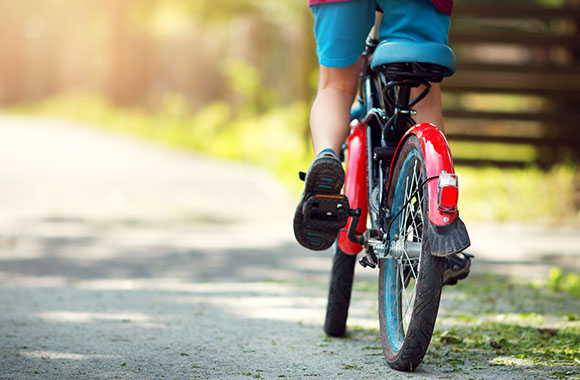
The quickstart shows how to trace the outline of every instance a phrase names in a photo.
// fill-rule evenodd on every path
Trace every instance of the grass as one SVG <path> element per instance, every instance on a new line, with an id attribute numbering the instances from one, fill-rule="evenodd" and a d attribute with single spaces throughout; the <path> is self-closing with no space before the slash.
<path id="1" fill-rule="evenodd" d="M 545 283 L 529 283 L 524 280 L 494 275 L 472 275 L 465 281 L 460 282 L 457 286 L 445 288 L 436 328 L 428 356 L 428 362 L 435 363 L 451 360 L 472 369 L 480 367 L 501 366 L 522 369 L 541 369 L 545 371 L 561 372 L 574 379 L 580 378 L 580 320 L 580 296 L 553 289 L 549 280 Z"/>
<path id="2" fill-rule="evenodd" d="M 569 273 L 564 275 L 562 270 L 559 268 L 553 268 L 550 272 L 548 280 L 548 285 L 552 290 L 557 291 L 564 291 L 579 298 L 580 298 L 580 276 L 575 273 Z"/>
<path id="3" fill-rule="evenodd" d="M 472 275 L 457 285 L 444 288 L 436 326 L 431 342 L 423 363 L 438 368 L 429 372 L 457 373 L 464 378 L 480 379 L 489 377 L 538 379 L 553 378 L 580 379 L 580 295 L 572 294 L 564 290 L 554 290 L 552 280 L 534 283 L 521 278 L 486 274 Z M 367 329 L 357 326 L 349 326 L 350 339 L 361 339 L 361 335 L 369 343 L 363 349 L 370 357 L 382 356 L 382 346 L 376 345 L 379 333 L 374 329 Z M 358 286 L 364 293 L 372 286 Z"/>
<path id="4" fill-rule="evenodd" d="M 12 108 L 9 112 L 32 114 L 66 118 L 88 123 L 116 133 L 132 134 L 176 148 L 198 152 L 230 160 L 244 161 L 262 167 L 271 172 L 285 184 L 293 196 L 299 196 L 303 185 L 297 178 L 297 172 L 308 167 L 312 154 L 308 136 L 304 131 L 308 115 L 308 106 L 298 103 L 284 107 L 274 107 L 263 113 L 252 111 L 235 113 L 226 102 L 215 102 L 193 116 L 184 97 L 177 95 L 167 96 L 160 101 L 156 112 L 139 108 L 125 109 L 112 106 L 99 96 L 65 94 L 31 105 Z M 580 223 L 580 206 L 577 198 L 579 173 L 573 164 L 554 167 L 549 171 L 543 171 L 537 168 L 512 169 L 457 167 L 460 180 L 460 202 L 463 220 L 510 220 L 558 224 L 562 222 L 576 224 Z M 473 156 L 485 156 L 486 151 L 476 144 L 467 146 L 460 144 L 454 147 L 459 151 L 463 150 Z M 530 155 L 528 151 L 510 154 Z"/>

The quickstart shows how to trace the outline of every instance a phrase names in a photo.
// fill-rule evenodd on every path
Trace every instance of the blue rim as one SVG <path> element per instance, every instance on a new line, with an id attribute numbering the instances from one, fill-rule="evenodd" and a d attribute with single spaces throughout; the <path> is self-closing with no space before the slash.
<path id="1" fill-rule="evenodd" d="M 400 351 L 404 341 L 404 335 L 402 329 L 399 328 L 401 324 L 401 304 L 398 296 L 400 283 L 398 280 L 398 268 L 396 260 L 392 258 L 385 259 L 385 265 L 384 296 L 383 300 L 384 304 L 386 329 L 390 346 L 392 350 L 396 352 Z M 396 215 L 401 209 L 405 201 L 405 185 L 404 181 L 408 179 L 414 169 L 411 165 L 415 160 L 420 159 L 419 151 L 415 150 L 410 152 L 402 166 L 401 173 L 398 178 L 392 205 L 391 215 Z M 390 225 L 389 238 L 394 239 L 391 230 L 398 231 L 399 228 L 400 218 L 398 218 Z"/>

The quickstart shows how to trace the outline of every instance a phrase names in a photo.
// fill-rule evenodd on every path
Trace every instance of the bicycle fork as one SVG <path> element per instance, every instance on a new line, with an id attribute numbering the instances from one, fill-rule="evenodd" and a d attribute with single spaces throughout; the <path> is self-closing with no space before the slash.
<path id="1" fill-rule="evenodd" d="M 367 125 L 356 120 L 351 126 L 351 132 L 348 138 L 347 143 L 348 156 L 346 164 L 347 168 L 344 187 L 344 195 L 348 198 L 351 209 L 356 210 L 360 210 L 357 217 L 355 213 L 349 219 L 345 227 L 339 231 L 338 245 L 341 250 L 350 255 L 357 255 L 363 248 L 364 240 L 361 235 L 366 231 L 366 222 L 368 210 L 368 192 L 367 169 Z"/>

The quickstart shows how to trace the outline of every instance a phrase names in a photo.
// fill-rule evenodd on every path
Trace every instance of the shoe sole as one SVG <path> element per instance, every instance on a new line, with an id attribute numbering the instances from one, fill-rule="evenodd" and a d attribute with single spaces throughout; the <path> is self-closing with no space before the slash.
<path id="1" fill-rule="evenodd" d="M 466 266 L 460 270 L 459 271 L 455 271 L 452 269 L 448 272 L 452 272 L 450 274 L 446 276 L 444 271 L 444 278 L 443 285 L 453 285 L 457 284 L 458 281 L 466 278 L 469 274 L 470 273 L 471 261 L 469 258 L 467 258 L 468 262 Z"/>
<path id="2" fill-rule="evenodd" d="M 338 160 L 328 157 L 318 157 L 311 165 L 305 179 L 305 189 L 297 206 L 294 217 L 294 232 L 296 240 L 304 247 L 313 250 L 324 250 L 330 248 L 336 239 L 339 229 L 331 231 L 315 225 L 307 225 L 304 221 L 304 204 L 307 199 L 315 194 L 337 195 L 340 194 L 344 182 L 345 174 L 341 164 Z"/>

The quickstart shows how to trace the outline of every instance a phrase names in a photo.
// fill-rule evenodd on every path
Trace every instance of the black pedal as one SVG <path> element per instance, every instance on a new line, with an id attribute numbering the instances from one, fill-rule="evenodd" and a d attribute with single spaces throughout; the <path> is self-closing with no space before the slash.
<path id="1" fill-rule="evenodd" d="M 303 211 L 304 219 L 307 224 L 313 227 L 318 228 L 339 229 L 345 226 L 350 215 L 350 210 L 348 198 L 342 195 L 334 195 L 316 194 L 304 202 Z"/>
<path id="2" fill-rule="evenodd" d="M 359 264 L 364 268 L 369 267 L 375 269 L 377 265 L 377 259 L 374 253 L 367 253 L 359 260 Z"/>

